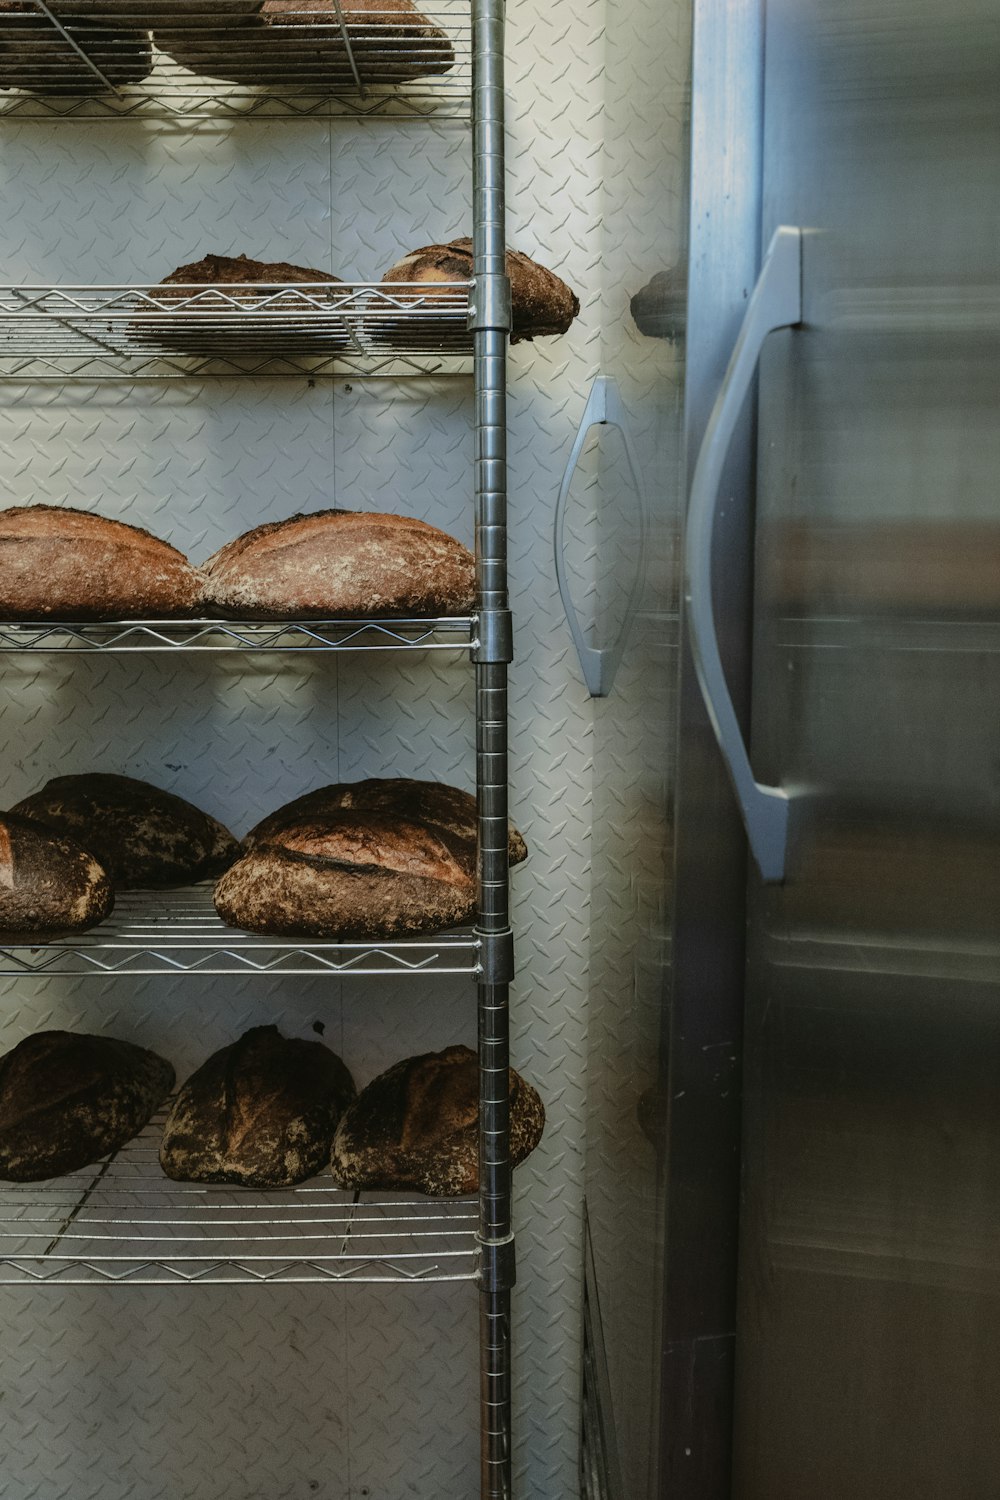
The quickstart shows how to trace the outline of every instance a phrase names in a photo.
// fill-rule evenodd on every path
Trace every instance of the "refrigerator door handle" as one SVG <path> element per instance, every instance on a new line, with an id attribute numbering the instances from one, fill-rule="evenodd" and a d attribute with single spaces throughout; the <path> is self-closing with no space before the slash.
<path id="1" fill-rule="evenodd" d="M 646 507 L 640 471 L 633 448 L 621 395 L 613 377 L 598 375 L 594 379 L 560 487 L 555 509 L 553 527 L 555 571 L 561 600 L 590 697 L 603 697 L 609 694 L 622 658 L 635 604 L 642 591 L 646 564 Z M 565 528 L 567 503 L 572 480 L 590 429 L 604 424 L 616 426 L 621 433 L 626 461 L 637 503 L 639 534 L 635 557 L 636 564 L 620 631 L 611 646 L 599 648 L 590 647 L 585 640 L 571 596 L 565 558 Z"/>
<path id="2" fill-rule="evenodd" d="M 697 677 L 712 726 L 736 794 L 752 854 L 765 881 L 780 882 L 785 878 L 791 804 L 787 791 L 756 782 L 723 671 L 715 625 L 712 592 L 712 537 L 721 481 L 729 447 L 767 335 L 774 330 L 799 324 L 802 319 L 802 230 L 783 226 L 776 230 L 746 310 L 745 317 L 704 434 L 693 477 L 686 524 L 684 586 L 688 625 Z"/>

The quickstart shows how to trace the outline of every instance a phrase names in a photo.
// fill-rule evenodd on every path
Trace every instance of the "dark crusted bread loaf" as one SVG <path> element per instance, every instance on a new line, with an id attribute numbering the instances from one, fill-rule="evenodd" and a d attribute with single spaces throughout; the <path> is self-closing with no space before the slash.
<path id="1" fill-rule="evenodd" d="M 471 553 L 453 537 L 421 521 L 397 515 L 327 510 L 257 527 L 222 548 L 204 564 L 209 598 L 216 608 L 230 615 L 261 618 L 388 617 L 454 615 L 471 611 L 475 597 L 475 564 Z"/>
<path id="2" fill-rule="evenodd" d="M 275 934 L 367 939 L 438 931 L 471 920 L 476 904 L 476 801 L 468 794 L 440 784 L 406 780 L 375 781 L 322 787 L 269 816 L 246 838 L 243 855 L 216 885 L 215 902 L 218 912 L 230 925 Z M 512 827 L 509 834 L 510 862 L 522 860 L 527 852 L 522 838 Z"/>
<path id="3" fill-rule="evenodd" d="M 328 1163 L 334 1132 L 343 1110 L 354 1100 L 356 1091 L 349 1072 L 339 1057 L 320 1043 L 283 1038 L 274 1025 L 251 1028 L 235 1043 L 213 1054 L 185 1083 L 178 1094 L 165 1125 L 159 1159 L 165 1173 L 173 1179 L 235 1184 L 264 1189 L 294 1185 L 323 1170 Z"/>
<path id="4" fill-rule="evenodd" d="M 225 28 L 239 18 L 246 18 L 258 12 L 263 0 L 53 0 L 49 7 L 65 25 L 67 13 L 92 18 L 95 25 L 125 20 L 144 27 L 183 20 L 184 28 L 208 28 L 222 35 Z"/>
<path id="5" fill-rule="evenodd" d="M 68 1173 L 95 1162 L 126 1143 L 141 1131 L 174 1084 L 174 1069 L 159 1055 L 124 1041 L 87 1034 L 45 1030 L 26 1039 L 0 1059 L 0 1178 L 18 1181 L 36 1181 Z"/>
<path id="6" fill-rule="evenodd" d="M 12 811 L 54 831 L 67 834 L 98 856 L 116 888 L 171 886 L 217 877 L 237 857 L 238 843 L 220 822 L 180 797 L 136 779 L 110 773 L 89 773 L 54 778 L 40 791 L 22 800 Z"/>
<path id="7" fill-rule="evenodd" d="M 369 1083 L 343 1117 L 337 1130 L 333 1150 L 333 1174 L 341 1186 L 353 1189 L 414 1190 L 435 1196 L 456 1196 L 478 1190 L 478 1070 L 476 1054 L 465 1046 L 453 1046 L 439 1053 L 430 1053 L 404 1060 Z M 509 1069 L 510 1153 L 513 1166 L 523 1161 L 540 1141 L 545 1121 L 544 1107 L 538 1093 L 515 1070 Z"/>
<path id="8" fill-rule="evenodd" d="M 245 851 L 261 844 L 281 843 L 283 834 L 305 820 L 318 822 L 344 810 L 379 814 L 416 821 L 449 834 L 468 845 L 467 859 L 474 862 L 477 825 L 476 797 L 465 791 L 442 783 L 406 778 L 369 778 L 356 782 L 331 784 L 305 794 L 265 817 L 245 837 L 241 848 Z M 510 864 L 520 863 L 528 856 L 525 841 L 513 824 L 508 824 L 508 851 Z"/>
<path id="9" fill-rule="evenodd" d="M 317 292 L 304 301 L 292 295 L 266 289 L 271 286 L 339 284 L 340 279 L 331 273 L 286 262 L 263 262 L 245 256 L 208 255 L 179 267 L 145 293 L 137 309 L 142 315 L 129 325 L 130 337 L 186 353 L 210 355 L 268 353 L 280 358 L 296 352 L 335 354 L 350 343 L 348 325 L 328 294 Z M 197 291 L 201 286 L 228 288 L 224 291 Z"/>
<path id="10" fill-rule="evenodd" d="M 56 27 L 30 0 L 0 0 L 0 89 L 20 88 L 36 94 L 52 96 L 101 94 L 109 92 L 109 87 L 139 82 L 151 72 L 153 65 L 151 39 L 147 30 L 81 23 L 78 13 L 59 14 L 68 34 L 99 71 L 92 69 Z"/>
<path id="11" fill-rule="evenodd" d="M 112 910 L 114 902 L 112 886 L 107 873 L 95 856 L 76 841 L 15 813 L 0 814 L 0 933 L 45 936 L 83 932 L 103 920 Z"/>
<path id="12" fill-rule="evenodd" d="M 0 510 L 0 618 L 76 620 L 159 618 L 195 615 L 201 604 L 203 579 L 179 551 L 137 527 L 69 507 L 34 505 Z"/>
<path id="13" fill-rule="evenodd" d="M 520 252 L 508 248 L 505 259 L 506 272 L 511 284 L 512 306 L 511 343 L 565 333 L 580 310 L 579 299 L 557 275 Z M 422 247 L 408 254 L 382 277 L 383 284 L 420 283 L 431 289 L 436 284 L 470 280 L 473 274 L 472 238 L 462 237 L 445 244 Z M 422 320 L 429 334 L 433 327 L 434 318 Z M 447 329 L 443 323 L 438 330 L 439 339 Z M 372 337 L 377 338 L 377 327 L 373 327 Z"/>
<path id="14" fill-rule="evenodd" d="M 212 33 L 172 29 L 168 23 L 156 30 L 155 43 L 177 62 L 199 74 L 247 85 L 261 86 L 290 85 L 301 91 L 354 90 L 361 85 L 387 85 L 447 72 L 454 63 L 454 51 L 446 34 L 417 10 L 410 0 L 343 0 L 339 13 L 335 0 L 265 0 L 258 13 L 230 30 L 221 28 Z M 343 39 L 346 28 L 358 75 L 357 79 Z"/>

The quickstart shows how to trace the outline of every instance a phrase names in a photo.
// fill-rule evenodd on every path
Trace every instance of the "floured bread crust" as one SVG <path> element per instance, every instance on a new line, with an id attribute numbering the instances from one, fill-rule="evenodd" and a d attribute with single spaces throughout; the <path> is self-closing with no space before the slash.
<path id="1" fill-rule="evenodd" d="M 469 614 L 475 602 L 475 564 L 472 554 L 453 537 L 421 521 L 392 514 L 341 511 L 332 509 L 259 526 L 223 547 L 204 564 L 209 598 L 216 609 L 243 618 L 365 618 Z"/>
<path id="2" fill-rule="evenodd" d="M 118 1149 L 142 1130 L 174 1084 L 174 1071 L 169 1062 L 150 1051 L 121 1040 L 61 1031 L 46 1031 L 32 1035 L 0 1059 L 0 1178 L 17 1181 L 43 1180 L 79 1169 Z"/>
<path id="3" fill-rule="evenodd" d="M 0 510 L 0 618 L 28 620 L 54 619 L 79 621 L 193 616 L 201 609 L 204 579 L 179 551 L 140 528 L 70 507 L 34 505 Z"/>
<path id="4" fill-rule="evenodd" d="M 333 1150 L 333 1174 L 342 1187 L 355 1189 L 414 1190 L 434 1196 L 457 1196 L 478 1190 L 478 1069 L 476 1053 L 461 1045 L 443 1050 L 406 1059 L 369 1083 L 345 1114 L 337 1129 Z M 516 1167 L 540 1141 L 545 1121 L 544 1107 L 538 1092 L 514 1070 L 509 1069 L 511 1161 Z"/>
<path id="5" fill-rule="evenodd" d="M 238 842 L 220 822 L 180 797 L 137 779 L 106 773 L 91 773 L 53 778 L 41 790 L 18 803 L 12 811 L 45 826 L 47 830 L 67 834 L 98 856 L 116 888 L 163 887 L 217 877 L 238 856 Z"/>
<path id="6" fill-rule="evenodd" d="M 353 1081 L 341 1058 L 320 1043 L 282 1037 L 274 1025 L 251 1028 L 237 1042 L 213 1054 L 183 1085 L 168 1116 L 160 1149 L 160 1161 L 165 1173 L 172 1179 L 234 1184 L 263 1189 L 291 1186 L 326 1168 L 336 1127 L 343 1111 L 357 1095 Z"/>
<path id="7" fill-rule="evenodd" d="M 157 28 L 155 43 L 183 66 L 199 74 L 247 85 L 268 86 L 285 84 L 322 90 L 353 90 L 358 86 L 343 39 L 341 13 L 360 78 L 364 85 L 394 84 L 447 72 L 454 63 L 454 49 L 445 32 L 417 10 L 410 0 L 343 0 L 340 15 L 333 0 L 265 0 L 258 13 L 233 27 L 221 27 L 213 33 Z"/>
<path id="8" fill-rule="evenodd" d="M 540 337 L 566 333 L 580 310 L 579 300 L 567 284 L 554 273 L 519 251 L 507 249 L 505 259 L 506 272 L 511 284 L 512 308 L 511 344 Z M 460 237 L 446 244 L 425 246 L 415 250 L 394 265 L 382 278 L 384 284 L 421 282 L 432 286 L 436 282 L 453 282 L 471 279 L 473 274 L 472 238 Z"/>
<path id="9" fill-rule="evenodd" d="M 107 872 L 93 854 L 73 838 L 54 831 L 14 812 L 0 814 L 0 934 L 9 940 L 16 936 L 52 936 L 84 932 L 109 916 L 114 904 L 113 889 Z"/>

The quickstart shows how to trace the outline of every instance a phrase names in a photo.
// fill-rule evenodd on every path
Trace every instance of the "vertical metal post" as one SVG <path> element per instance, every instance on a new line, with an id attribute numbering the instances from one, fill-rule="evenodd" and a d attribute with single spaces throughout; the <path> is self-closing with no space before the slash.
<path id="1" fill-rule="evenodd" d="M 509 1500 L 511 1493 L 511 1381 L 510 1292 L 514 1277 L 509 1140 L 509 1041 L 508 988 L 512 973 L 508 880 L 507 763 L 507 665 L 511 655 L 506 558 L 506 347 L 510 321 L 510 297 L 505 265 L 504 135 L 503 53 L 505 0 L 472 0 L 474 285 L 470 302 L 470 325 L 474 333 L 476 422 L 475 503 L 479 646 L 476 652 L 477 774 L 479 860 L 477 929 L 481 946 L 482 970 L 478 987 L 480 1087 L 480 1206 L 481 1500 Z"/>

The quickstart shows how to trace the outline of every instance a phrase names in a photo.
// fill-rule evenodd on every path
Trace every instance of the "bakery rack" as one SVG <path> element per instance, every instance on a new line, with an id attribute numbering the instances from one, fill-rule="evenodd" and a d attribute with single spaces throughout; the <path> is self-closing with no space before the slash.
<path id="1" fill-rule="evenodd" d="M 19 380 L 159 380 L 212 376 L 389 377 L 471 374 L 474 342 L 469 327 L 469 283 L 330 283 L 198 285 L 0 286 L 0 377 Z"/>
<path id="2" fill-rule="evenodd" d="M 0 977 L 30 974 L 66 974 L 110 977 L 184 973 L 208 975 L 314 975 L 353 976 L 462 975 L 475 978 L 482 972 L 482 943 L 473 931 L 457 929 L 430 937 L 367 941 L 286 939 L 249 933 L 224 925 L 212 905 L 212 883 L 172 889 L 120 892 L 112 915 L 90 931 L 59 939 L 25 937 L 0 943 Z"/>
<path id="3" fill-rule="evenodd" d="M 468 649 L 474 671 L 476 712 L 477 886 L 475 928 L 395 943 L 308 944 L 258 937 L 224 927 L 211 908 L 208 890 L 123 896 L 111 919 L 83 937 L 0 949 L 2 974 L 283 973 L 351 975 L 459 974 L 476 981 L 480 1086 L 478 1200 L 461 1205 L 349 1197 L 319 1180 L 280 1198 L 169 1184 L 150 1171 L 150 1132 L 90 1174 L 0 1194 L 0 1281 L 123 1282 L 470 1280 L 479 1288 L 481 1500 L 511 1500 L 511 1291 L 515 1275 L 509 1125 L 509 988 L 514 972 L 509 900 L 507 680 L 513 642 L 507 590 L 506 361 L 511 295 L 505 267 L 503 0 L 470 0 L 451 0 L 427 14 L 451 36 L 456 60 L 447 74 L 386 89 L 361 67 L 343 0 L 332 0 L 346 33 L 352 87 L 320 96 L 308 73 L 278 95 L 174 75 L 161 59 L 148 83 L 95 94 L 10 94 L 0 107 L 5 120 L 125 118 L 179 122 L 186 129 L 200 118 L 471 117 L 472 127 L 473 279 L 448 286 L 350 283 L 233 286 L 0 287 L 0 377 L 25 381 L 188 379 L 205 375 L 392 376 L 472 372 L 475 392 L 474 510 L 477 601 L 474 617 L 454 621 L 330 622 L 142 621 L 101 623 L 12 622 L 0 626 L 2 649 L 89 651 L 424 649 Z M 60 41 L 80 51 L 72 26 L 62 25 Z M 36 11 L 55 21 L 44 0 L 34 0 Z"/>
<path id="4" fill-rule="evenodd" d="M 168 1106 L 163 1107 L 139 1136 L 99 1164 L 48 1183 L 4 1184 L 0 1193 L 0 1285 L 45 1282 L 78 1285 L 222 1284 L 470 1281 L 476 1277 L 478 1262 L 476 1199 L 414 1199 L 412 1195 L 361 1193 L 338 1188 L 329 1176 L 314 1178 L 296 1188 L 268 1191 L 170 1181 L 159 1168 L 158 1149 Z"/>
<path id="5" fill-rule="evenodd" d="M 215 653 L 239 651 L 248 653 L 338 651 L 429 651 L 461 654 L 477 651 L 480 643 L 477 617 L 457 616 L 415 619 L 282 621 L 246 621 L 222 619 L 140 620 L 88 622 L 36 621 L 0 621 L 0 650 L 24 652 L 54 652 L 131 654 L 201 652 Z"/>
<path id="6" fill-rule="evenodd" d="M 318 7 L 304 3 L 300 12 L 286 11 L 281 29 L 264 33 L 279 40 L 282 53 L 272 79 L 235 83 L 210 76 L 213 49 L 226 59 L 229 72 L 258 72 L 261 33 L 218 7 L 217 15 L 204 11 L 196 23 L 182 5 L 155 4 L 151 72 L 138 83 L 119 83 L 135 45 L 122 32 L 122 5 L 90 0 L 56 16 L 46 0 L 28 0 L 34 12 L 26 17 L 0 17 L 0 69 L 4 78 L 16 79 L 15 67 L 4 62 L 5 32 L 12 33 L 31 69 L 30 89 L 6 85 L 0 92 L 0 121 L 154 121 L 189 129 L 192 122 L 358 118 L 468 122 L 471 117 L 471 44 L 468 0 L 435 0 L 429 9 L 417 6 L 436 38 L 393 35 L 393 10 L 353 10 L 348 0 L 330 0 L 328 19 L 317 22 Z M 157 30 L 196 46 L 205 60 L 198 73 L 180 64 L 155 43 Z M 386 81 L 422 67 L 440 69 L 402 82 Z"/>

